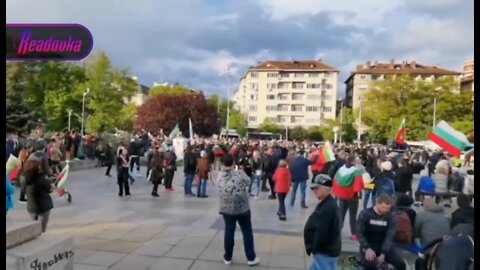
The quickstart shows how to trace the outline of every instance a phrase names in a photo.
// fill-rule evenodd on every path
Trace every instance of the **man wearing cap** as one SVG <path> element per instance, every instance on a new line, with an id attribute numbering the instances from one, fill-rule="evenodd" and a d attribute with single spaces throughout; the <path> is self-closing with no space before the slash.
<path id="1" fill-rule="evenodd" d="M 316 196 L 320 201 L 316 208 L 305 224 L 304 233 L 304 241 L 307 255 L 313 254 L 313 261 L 310 269 L 321 270 L 326 270 L 337 269 L 337 259 L 341 250 L 341 232 L 338 206 L 335 200 L 331 195 L 332 181 L 328 175 L 320 174 L 315 177 L 311 188 Z"/>

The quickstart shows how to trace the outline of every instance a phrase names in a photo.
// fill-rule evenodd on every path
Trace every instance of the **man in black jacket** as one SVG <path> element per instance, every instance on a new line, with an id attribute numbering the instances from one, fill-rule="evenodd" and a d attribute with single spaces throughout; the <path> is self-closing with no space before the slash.
<path id="1" fill-rule="evenodd" d="M 383 194 L 378 196 L 376 205 L 370 208 L 365 209 L 360 214 L 357 223 L 357 232 L 359 236 L 360 248 L 360 253 L 362 264 L 365 270 L 377 270 L 379 266 L 384 266 L 388 263 L 394 266 L 396 270 L 406 270 L 406 265 L 398 250 L 394 246 L 393 241 L 396 233 L 395 224 L 395 216 L 391 213 L 392 199 L 387 195 Z"/>
<path id="2" fill-rule="evenodd" d="M 270 186 L 271 196 L 270 194 L 269 199 L 276 199 L 275 188 L 275 184 L 273 180 L 273 176 L 277 167 L 277 164 L 274 155 L 274 150 L 273 148 L 269 148 L 265 156 L 262 161 L 262 170 L 263 174 L 262 185 L 262 191 L 268 191 L 267 187 L 266 189 L 266 185 L 267 179 Z"/>
<path id="3" fill-rule="evenodd" d="M 315 210 L 305 224 L 304 233 L 304 241 L 307 255 L 313 254 L 313 261 L 310 269 L 323 270 L 337 269 L 337 260 L 341 250 L 341 232 L 338 207 L 336 201 L 331 197 L 332 180 L 328 175 L 320 174 L 315 177 L 314 182 L 311 187 L 317 197 L 320 201 Z"/>
<path id="4" fill-rule="evenodd" d="M 137 174 L 137 176 L 139 176 L 140 168 L 140 155 L 141 147 L 136 141 L 133 137 L 131 140 L 131 142 L 128 151 L 129 154 L 131 158 L 130 165 L 130 171 L 133 172 L 134 165 L 136 164 Z"/>
<path id="5" fill-rule="evenodd" d="M 185 149 L 184 164 L 184 168 L 185 182 L 184 186 L 185 190 L 185 195 L 189 195 L 191 196 L 195 195 L 192 192 L 192 187 L 195 175 L 197 168 L 197 158 L 193 152 L 192 151 L 192 146 L 188 146 L 186 150 Z"/>

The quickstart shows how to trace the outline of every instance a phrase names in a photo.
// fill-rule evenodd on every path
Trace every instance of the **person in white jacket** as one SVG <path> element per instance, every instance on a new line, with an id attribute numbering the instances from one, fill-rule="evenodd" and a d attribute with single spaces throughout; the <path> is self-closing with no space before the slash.
<path id="1" fill-rule="evenodd" d="M 465 182 L 464 186 L 463 193 L 467 195 L 472 196 L 474 195 L 474 172 L 473 170 L 469 170 L 467 171 L 467 175 L 465 178 Z"/>

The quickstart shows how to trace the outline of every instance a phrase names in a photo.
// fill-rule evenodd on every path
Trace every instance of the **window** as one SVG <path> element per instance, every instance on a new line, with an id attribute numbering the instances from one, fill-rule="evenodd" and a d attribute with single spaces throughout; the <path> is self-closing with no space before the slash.
<path id="1" fill-rule="evenodd" d="M 372 75 L 371 78 L 372 80 L 376 80 L 380 78 L 380 76 L 378 75 Z"/>
<path id="2" fill-rule="evenodd" d="M 282 73 L 281 72 L 280 77 L 284 78 L 288 78 L 289 77 L 289 73 Z"/>
<path id="3" fill-rule="evenodd" d="M 366 78 L 367 80 L 366 75 L 360 75 L 360 79 L 362 80 L 366 80 Z"/>
<path id="4" fill-rule="evenodd" d="M 367 90 L 367 87 L 361 87 L 360 86 L 359 91 L 363 92 Z"/>
<path id="5" fill-rule="evenodd" d="M 267 73 L 267 78 L 274 78 L 278 77 L 278 73 Z"/>
<path id="6" fill-rule="evenodd" d="M 292 100 L 302 100 L 304 95 L 302 94 L 293 94 L 292 96 Z"/>
<path id="7" fill-rule="evenodd" d="M 321 98 L 321 96 L 319 95 L 307 95 L 307 100 L 320 100 Z"/>
<path id="8" fill-rule="evenodd" d="M 286 117 L 282 116 L 279 116 L 278 118 L 278 122 L 281 123 L 285 123 L 286 121 Z"/>
<path id="9" fill-rule="evenodd" d="M 258 89 L 258 83 L 250 83 L 250 88 L 253 89 Z"/>
<path id="10" fill-rule="evenodd" d="M 317 112 L 319 111 L 319 107 L 317 106 L 306 106 L 306 112 Z"/>
<path id="11" fill-rule="evenodd" d="M 323 107 L 323 112 L 331 112 L 332 110 L 332 108 L 330 107 Z"/>
<path id="12" fill-rule="evenodd" d="M 266 106 L 266 108 L 267 112 L 276 111 L 277 111 L 277 106 L 273 105 L 274 106 Z"/>
<path id="13" fill-rule="evenodd" d="M 302 122 L 302 118 L 300 117 L 291 117 L 291 123 L 296 123 L 300 124 Z"/>
<path id="14" fill-rule="evenodd" d="M 304 83 L 296 82 L 295 81 L 292 85 L 292 88 L 295 89 L 303 89 Z"/>
<path id="15" fill-rule="evenodd" d="M 288 96 L 286 95 L 279 95 L 278 98 L 280 100 L 288 100 Z"/>
<path id="16" fill-rule="evenodd" d="M 291 111 L 294 112 L 302 112 L 303 106 L 301 105 L 292 105 Z"/>
<path id="17" fill-rule="evenodd" d="M 249 116 L 248 119 L 249 122 L 256 122 L 256 117 L 252 116 Z"/>
<path id="18" fill-rule="evenodd" d="M 267 85 L 267 89 L 276 89 L 277 88 L 277 84 L 275 83 L 268 83 Z"/>
<path id="19" fill-rule="evenodd" d="M 287 89 L 289 87 L 289 83 L 279 83 L 278 85 L 278 89 Z"/>
<path id="20" fill-rule="evenodd" d="M 275 100 L 275 95 L 267 95 L 267 100 Z"/>
<path id="21" fill-rule="evenodd" d="M 325 75 L 325 77 L 332 77 L 333 75 L 333 73 L 331 72 L 326 72 Z"/>
<path id="22" fill-rule="evenodd" d="M 249 107 L 249 111 L 256 112 L 257 110 L 257 106 L 255 105 L 250 105 Z"/>
<path id="23" fill-rule="evenodd" d="M 250 75 L 251 78 L 258 78 L 258 73 L 256 72 L 251 72 Z"/>
<path id="24" fill-rule="evenodd" d="M 314 78 L 319 77 L 319 73 L 309 73 L 309 77 Z"/>
<path id="25" fill-rule="evenodd" d="M 333 87 L 333 85 L 331 84 L 326 84 L 326 89 L 332 89 Z"/>
<path id="26" fill-rule="evenodd" d="M 304 77 L 304 73 L 294 73 L 294 77 L 297 78 L 303 78 Z"/>
<path id="27" fill-rule="evenodd" d="M 258 95 L 250 95 L 250 100 L 258 100 Z"/>
<path id="28" fill-rule="evenodd" d="M 283 112 L 287 112 L 288 110 L 288 105 L 278 105 L 277 110 L 278 111 Z"/>
<path id="29" fill-rule="evenodd" d="M 325 95 L 324 97 L 323 95 L 323 100 L 327 101 L 332 100 L 332 96 L 330 95 Z"/>
<path id="30" fill-rule="evenodd" d="M 314 89 L 319 89 L 321 88 L 321 84 L 307 84 L 307 88 Z"/>

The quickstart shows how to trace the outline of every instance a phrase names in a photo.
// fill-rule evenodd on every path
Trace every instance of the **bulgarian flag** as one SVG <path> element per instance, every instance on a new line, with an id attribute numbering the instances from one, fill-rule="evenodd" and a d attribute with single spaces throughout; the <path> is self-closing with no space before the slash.
<path id="1" fill-rule="evenodd" d="M 20 162 L 19 162 L 18 158 L 11 154 L 10 155 L 6 163 L 6 174 L 8 175 L 13 171 L 20 166 Z"/>
<path id="2" fill-rule="evenodd" d="M 178 123 L 176 125 L 170 134 L 169 137 L 171 139 L 175 138 L 180 133 L 180 129 Z"/>
<path id="3" fill-rule="evenodd" d="M 337 197 L 341 199 L 347 200 L 352 198 L 356 195 L 354 194 L 360 192 L 364 189 L 364 184 L 362 176 L 363 174 L 363 170 L 351 165 L 348 169 L 345 165 L 338 169 L 338 170 L 334 177 L 333 182 L 333 194 Z"/>
<path id="4" fill-rule="evenodd" d="M 406 144 L 403 138 L 407 131 L 406 122 L 404 117 L 398 131 L 396 140 L 397 144 L 402 145 Z"/>
<path id="5" fill-rule="evenodd" d="M 321 161 L 330 162 L 335 160 L 335 156 L 330 143 L 327 141 L 322 148 L 321 155 L 321 157 L 319 157 L 323 160 Z"/>
<path id="6" fill-rule="evenodd" d="M 69 164 L 67 163 L 63 170 L 61 172 L 58 176 L 57 181 L 56 188 L 59 195 L 59 196 L 63 196 L 64 195 L 68 177 L 69 169 Z"/>
<path id="7" fill-rule="evenodd" d="M 218 145 L 214 145 L 212 149 L 214 155 L 217 156 L 223 156 L 225 153 L 222 148 Z"/>
<path id="8" fill-rule="evenodd" d="M 473 144 L 469 142 L 466 136 L 461 132 L 454 129 L 444 121 L 441 121 L 433 131 L 430 135 L 430 140 L 434 142 L 439 146 L 454 156 L 458 158 L 461 156 L 461 152 L 466 148 L 473 145 Z"/>

